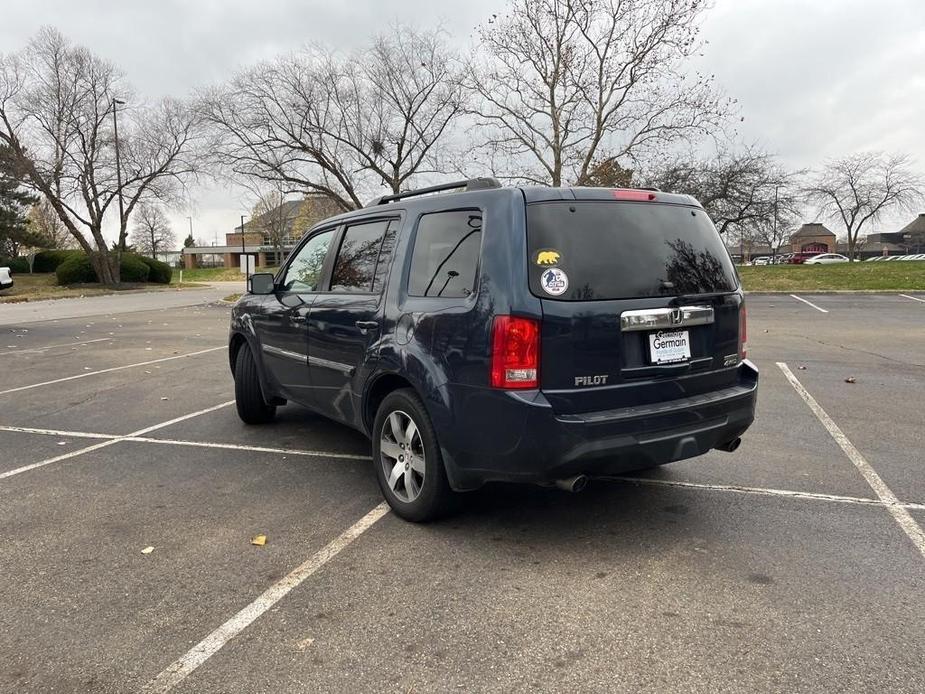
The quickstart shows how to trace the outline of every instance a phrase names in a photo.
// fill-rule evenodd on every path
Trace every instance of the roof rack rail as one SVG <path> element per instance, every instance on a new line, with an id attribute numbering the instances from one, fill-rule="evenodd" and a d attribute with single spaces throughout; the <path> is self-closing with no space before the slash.
<path id="1" fill-rule="evenodd" d="M 503 187 L 497 179 L 490 177 L 479 177 L 470 179 L 435 185 L 395 194 L 384 195 L 376 198 L 366 205 L 367 208 L 392 202 L 410 197 L 452 190 L 462 189 L 467 192 L 478 190 L 492 189 Z"/>

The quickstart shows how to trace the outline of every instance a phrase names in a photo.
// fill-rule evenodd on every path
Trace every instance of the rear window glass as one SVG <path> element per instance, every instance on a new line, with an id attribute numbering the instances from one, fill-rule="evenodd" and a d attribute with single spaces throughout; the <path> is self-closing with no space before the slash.
<path id="1" fill-rule="evenodd" d="M 527 223 L 531 292 L 543 298 L 578 301 L 733 291 L 737 285 L 735 271 L 720 237 L 705 212 L 687 207 L 653 203 L 585 202 L 532 203 L 527 209 Z"/>

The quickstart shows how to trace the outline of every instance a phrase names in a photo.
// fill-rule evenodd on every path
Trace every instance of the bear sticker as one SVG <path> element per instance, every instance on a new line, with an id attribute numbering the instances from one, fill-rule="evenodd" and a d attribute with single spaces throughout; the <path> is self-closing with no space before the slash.
<path id="1" fill-rule="evenodd" d="M 555 266 L 560 262 L 561 255 L 557 250 L 551 249 L 545 249 L 538 251 L 535 263 L 540 266 Z"/>
<path id="2" fill-rule="evenodd" d="M 568 279 L 566 273 L 558 268 L 550 268 L 543 271 L 541 278 L 541 288 L 548 294 L 554 296 L 559 296 L 566 292 L 568 288 Z"/>

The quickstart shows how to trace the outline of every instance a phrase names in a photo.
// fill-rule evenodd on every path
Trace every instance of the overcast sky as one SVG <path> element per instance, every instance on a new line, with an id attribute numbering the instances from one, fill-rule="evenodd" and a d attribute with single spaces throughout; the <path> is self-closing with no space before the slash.
<path id="1" fill-rule="evenodd" d="M 871 149 L 907 152 L 917 158 L 919 169 L 925 169 L 925 0 L 717 0 L 703 23 L 703 37 L 708 40 L 701 69 L 713 74 L 725 93 L 738 99 L 744 121 L 738 126 L 743 141 L 756 142 L 779 154 L 786 165 L 798 168 L 818 166 L 825 158 Z M 429 0 L 120 0 L 3 0 L 0 9 L 0 52 L 18 51 L 42 25 L 49 24 L 120 66 L 141 96 L 181 95 L 226 78 L 239 66 L 296 48 L 308 41 L 326 41 L 348 48 L 364 43 L 369 36 L 395 19 L 423 26 L 440 23 L 463 44 L 482 20 L 505 7 L 505 0 L 468 0 L 446 4 Z M 196 209 L 172 211 L 177 233 L 184 236 L 191 213 L 196 237 L 209 240 L 230 230 L 250 205 L 241 195 L 213 189 L 196 190 Z"/>

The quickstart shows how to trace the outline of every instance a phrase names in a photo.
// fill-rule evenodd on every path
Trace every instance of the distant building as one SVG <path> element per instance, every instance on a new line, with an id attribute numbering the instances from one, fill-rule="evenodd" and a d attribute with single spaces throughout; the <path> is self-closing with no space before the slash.
<path id="1" fill-rule="evenodd" d="M 898 232 L 885 232 L 869 234 L 863 247 L 866 256 L 922 253 L 925 252 L 925 213 L 921 213 Z"/>
<path id="2" fill-rule="evenodd" d="M 187 247 L 182 250 L 185 268 L 190 269 L 203 265 L 231 267 L 241 267 L 241 254 L 256 256 L 256 266 L 261 268 L 279 266 L 298 243 L 303 234 L 316 223 L 343 211 L 329 198 L 319 194 L 306 194 L 303 199 L 284 202 L 281 206 L 244 224 L 243 243 L 240 229 L 225 234 L 225 245 Z M 271 238 L 261 230 L 266 226 L 266 219 L 271 217 L 275 219 L 278 214 L 282 218 L 281 251 L 279 256 Z"/>
<path id="3" fill-rule="evenodd" d="M 835 253 L 837 246 L 837 236 L 821 223 L 804 223 L 790 238 L 790 253 Z"/>

